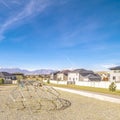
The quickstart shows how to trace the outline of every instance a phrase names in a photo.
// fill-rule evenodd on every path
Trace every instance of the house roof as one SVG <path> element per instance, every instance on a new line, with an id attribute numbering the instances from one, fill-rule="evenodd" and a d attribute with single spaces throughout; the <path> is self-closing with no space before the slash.
<path id="1" fill-rule="evenodd" d="M 73 72 L 77 73 L 80 73 L 86 75 L 86 74 L 90 74 L 91 73 L 92 75 L 93 71 L 82 69 L 76 69 L 71 72 L 75 73 Z"/>
<path id="2" fill-rule="evenodd" d="M 0 72 L 0 76 L 2 77 L 9 76 L 14 76 L 12 74 L 5 72 Z"/>
<path id="3" fill-rule="evenodd" d="M 81 73 L 79 74 L 85 77 L 86 76 L 90 74 L 88 73 Z"/>
<path id="4" fill-rule="evenodd" d="M 23 75 L 25 74 L 21 73 L 17 72 L 19 73 L 13 73 L 13 75 L 20 75 L 25 76 Z"/>
<path id="5" fill-rule="evenodd" d="M 64 73 L 62 74 L 69 75 L 67 74 L 72 71 L 69 70 L 64 70 L 59 73 Z"/>
<path id="6" fill-rule="evenodd" d="M 94 81 L 100 81 L 101 79 L 101 77 L 97 74 L 89 74 L 85 77 L 89 78 L 89 80 Z"/>
<path id="7" fill-rule="evenodd" d="M 78 73 L 82 76 L 88 78 L 90 79 L 88 80 L 95 81 L 100 81 L 101 79 L 100 75 L 97 74 L 90 70 L 80 69 L 76 69 L 71 72 L 72 73 Z"/>
<path id="8" fill-rule="evenodd" d="M 87 76 L 87 77 L 92 78 L 99 78 L 101 77 L 97 74 L 90 74 L 88 75 Z"/>
<path id="9" fill-rule="evenodd" d="M 111 70 L 120 70 L 120 66 L 115 66 L 117 67 L 108 68 Z"/>
<path id="10" fill-rule="evenodd" d="M 59 71 L 58 71 L 51 73 L 51 74 L 55 75 L 61 72 Z"/>
<path id="11" fill-rule="evenodd" d="M 68 73 L 72 71 L 69 70 L 65 70 L 61 71 L 53 72 L 52 74 L 56 75 L 57 74 L 62 74 L 60 73 L 67 75 L 68 75 Z"/>

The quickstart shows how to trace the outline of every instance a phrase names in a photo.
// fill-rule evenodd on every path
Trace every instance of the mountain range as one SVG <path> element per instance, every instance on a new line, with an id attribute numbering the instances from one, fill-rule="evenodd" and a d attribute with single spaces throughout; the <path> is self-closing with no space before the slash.
<path id="1" fill-rule="evenodd" d="M 47 69 L 41 69 L 32 71 L 24 69 L 16 68 L 0 68 L 0 72 L 4 72 L 13 73 L 22 73 L 26 75 L 32 75 L 45 74 L 49 74 L 56 71 L 57 70 Z"/>

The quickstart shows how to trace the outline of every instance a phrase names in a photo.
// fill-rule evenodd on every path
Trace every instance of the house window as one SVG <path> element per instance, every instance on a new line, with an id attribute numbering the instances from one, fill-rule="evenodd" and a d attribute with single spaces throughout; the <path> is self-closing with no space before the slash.
<path id="1" fill-rule="evenodd" d="M 120 73 L 120 70 L 114 70 L 114 73 Z"/>
<path id="2" fill-rule="evenodd" d="M 116 78 L 117 77 L 113 76 L 113 80 L 116 80 Z"/>

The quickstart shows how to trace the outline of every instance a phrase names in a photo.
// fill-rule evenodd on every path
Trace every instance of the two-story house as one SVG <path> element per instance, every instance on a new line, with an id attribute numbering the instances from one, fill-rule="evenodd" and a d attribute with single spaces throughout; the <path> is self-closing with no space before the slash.
<path id="1" fill-rule="evenodd" d="M 120 66 L 115 67 L 109 68 L 110 70 L 110 81 L 113 82 L 120 82 Z"/>
<path id="2" fill-rule="evenodd" d="M 57 80 L 57 74 L 61 71 L 57 71 L 50 74 L 50 80 Z"/>
<path id="3" fill-rule="evenodd" d="M 69 70 L 64 70 L 57 73 L 57 80 L 62 81 L 60 80 L 64 81 L 67 81 L 68 79 L 68 73 L 71 71 Z"/>
<path id="4" fill-rule="evenodd" d="M 82 69 L 78 69 L 74 70 L 68 73 L 68 81 L 101 81 L 101 77 L 97 74 L 96 75 L 93 71 Z"/>

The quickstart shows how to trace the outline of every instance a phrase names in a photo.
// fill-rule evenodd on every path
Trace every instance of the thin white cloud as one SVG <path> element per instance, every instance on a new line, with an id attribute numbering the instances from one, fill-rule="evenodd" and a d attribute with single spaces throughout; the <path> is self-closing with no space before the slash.
<path id="1" fill-rule="evenodd" d="M 30 17 L 42 12 L 43 11 L 47 8 L 47 6 L 51 5 L 50 4 L 50 1 L 48 0 L 31 0 L 25 7 L 24 9 L 23 7 L 23 10 L 12 17 L 10 18 L 1 25 L 3 26 L 0 26 L 0 40 L 3 40 L 4 38 L 4 32 L 7 30 L 17 22 L 18 22 L 24 19 L 25 18 Z"/>
<path id="2" fill-rule="evenodd" d="M 19 0 L 14 0 L 10 2 L 14 3 L 12 4 L 16 4 L 20 5 L 21 4 Z"/>
<path id="3" fill-rule="evenodd" d="M 72 26 L 74 25 L 73 24 L 69 24 L 69 26 L 68 26 L 67 22 L 69 21 L 65 19 L 67 18 L 66 17 L 62 20 L 63 22 L 60 21 L 60 25 L 58 27 L 62 34 L 60 37 L 59 42 L 60 40 L 60 44 L 58 45 L 61 45 L 63 47 L 71 47 L 81 44 L 86 44 L 90 42 L 96 41 L 101 39 L 103 40 L 104 38 L 102 37 L 110 37 L 107 35 L 105 35 L 106 33 L 103 34 L 102 32 L 101 35 L 98 31 L 104 27 L 102 22 L 99 21 L 95 19 L 93 21 L 93 18 L 85 19 L 87 18 L 83 16 L 83 18 L 81 18 L 79 24 L 75 27 Z M 76 18 L 78 17 L 76 16 L 75 16 Z M 72 29 L 70 28 L 73 27 L 73 28 Z M 65 24 L 64 22 L 65 20 Z M 69 28 L 71 29 L 67 29 Z"/>
<path id="4" fill-rule="evenodd" d="M 81 26 L 81 24 L 76 27 L 75 31 L 74 29 L 71 31 L 67 31 L 66 33 L 62 34 L 62 35 L 59 41 L 60 41 L 60 42 L 59 46 L 62 47 L 72 47 L 82 44 L 80 45 L 84 45 L 82 46 L 86 48 L 88 47 L 89 48 L 90 46 L 92 47 L 91 50 L 103 50 L 107 49 L 108 46 L 104 45 L 104 41 L 109 40 L 107 39 L 111 37 L 111 35 L 107 33 L 99 32 L 98 31 L 104 27 L 102 23 L 96 22 L 94 20 L 94 23 L 90 21 L 86 22 L 88 23 L 84 22 Z M 99 40 L 99 44 L 98 42 Z M 103 40 L 103 44 L 102 42 Z M 96 41 L 96 45 L 95 43 Z M 90 45 L 94 45 L 92 46 Z"/>
<path id="5" fill-rule="evenodd" d="M 3 0 L 1 0 L 0 3 L 2 3 L 5 7 L 10 8 L 8 4 Z"/>

